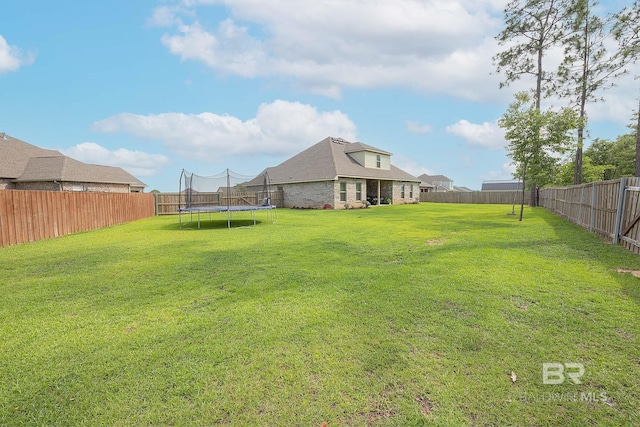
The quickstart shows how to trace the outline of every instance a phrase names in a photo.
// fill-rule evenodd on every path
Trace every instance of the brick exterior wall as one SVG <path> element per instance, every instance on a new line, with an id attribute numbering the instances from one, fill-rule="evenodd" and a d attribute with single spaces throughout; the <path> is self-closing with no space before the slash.
<path id="1" fill-rule="evenodd" d="M 406 204 L 419 202 L 420 195 L 418 183 L 400 182 L 393 182 L 393 190 L 392 204 Z M 402 198 L 402 184 L 406 185 L 405 186 L 405 191 L 404 198 Z M 413 185 L 413 193 L 411 196 L 411 185 Z"/>
<path id="2" fill-rule="evenodd" d="M 284 192 L 284 207 L 291 208 L 311 208 L 320 209 L 327 205 L 331 205 L 334 209 L 357 208 L 363 208 L 367 199 L 367 179 L 344 178 L 336 181 L 325 181 L 321 182 L 288 184 L 280 185 Z M 380 193 L 382 197 L 389 197 L 394 204 L 418 203 L 420 195 L 418 183 L 413 183 L 390 181 L 381 181 Z M 340 182 L 346 182 L 346 201 L 340 201 Z M 361 201 L 356 200 L 356 183 L 361 183 Z M 405 198 L 401 197 L 401 185 L 405 183 Z M 411 185 L 413 185 L 413 197 L 411 197 Z M 372 189 L 377 195 L 377 189 Z"/>
<path id="3" fill-rule="evenodd" d="M 284 206 L 288 208 L 314 208 L 318 209 L 323 208 L 327 203 L 335 207 L 335 198 L 334 181 L 324 181 L 322 182 L 301 183 L 285 184 L 281 185 L 284 192 Z"/>
<path id="4" fill-rule="evenodd" d="M 15 184 L 14 189 L 19 190 L 28 190 L 49 191 L 60 191 L 60 184 L 52 182 L 19 182 Z"/>
<path id="5" fill-rule="evenodd" d="M 365 179 L 341 179 L 334 183 L 335 201 L 334 208 L 338 209 L 353 208 L 363 208 L 366 201 L 367 191 L 367 183 Z M 340 182 L 346 182 L 346 201 L 340 201 Z M 360 182 L 362 186 L 361 200 L 356 200 L 356 183 Z"/>
<path id="6" fill-rule="evenodd" d="M 80 183 L 62 182 L 62 191 L 76 191 L 99 192 L 126 193 L 130 192 L 128 184 L 110 184 L 88 183 Z M 13 189 L 20 190 L 58 191 L 60 191 L 60 184 L 53 182 L 18 182 Z M 0 189 L 2 184 L 0 182 Z"/>
<path id="7" fill-rule="evenodd" d="M 123 193 L 129 193 L 130 189 L 128 184 L 112 184 L 90 183 L 63 183 L 63 191 L 73 191 L 73 186 L 83 185 L 84 191 L 93 192 L 100 192 Z"/>

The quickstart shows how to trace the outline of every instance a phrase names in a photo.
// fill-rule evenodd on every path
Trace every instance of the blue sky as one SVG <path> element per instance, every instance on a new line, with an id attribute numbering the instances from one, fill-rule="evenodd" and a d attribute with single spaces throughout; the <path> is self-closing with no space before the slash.
<path id="1" fill-rule="evenodd" d="M 458 185 L 478 190 L 483 180 L 511 178 L 512 170 L 496 120 L 503 114 L 514 92 L 532 86 L 525 80 L 505 90 L 497 89 L 502 76 L 493 75 L 492 56 L 499 50 L 494 38 L 501 29 L 504 0 L 365 0 L 319 1 L 271 0 L 183 0 L 83 2 L 22 0 L 3 3 L 0 30 L 0 131 L 35 145 L 58 150 L 83 162 L 121 166 L 149 185 L 148 190 L 177 191 L 181 169 L 201 175 L 214 175 L 227 168 L 244 175 L 256 174 L 329 136 L 359 141 L 393 153 L 392 163 L 412 174 L 444 174 Z M 640 84 L 631 77 L 639 72 L 637 66 L 612 89 L 601 94 L 607 101 L 590 107 L 590 137 L 609 138 L 625 133 L 640 92 Z M 614 0 L 607 2 L 616 10 L 629 2 Z M 551 63 L 561 55 L 557 52 L 548 59 Z"/>

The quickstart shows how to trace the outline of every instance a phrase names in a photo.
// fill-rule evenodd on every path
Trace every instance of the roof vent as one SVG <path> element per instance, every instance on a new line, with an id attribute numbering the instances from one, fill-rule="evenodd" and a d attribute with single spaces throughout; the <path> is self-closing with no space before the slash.
<path id="1" fill-rule="evenodd" d="M 6 133 L 2 132 L 1 134 L 0 132 L 0 139 L 5 140 L 7 140 Z"/>

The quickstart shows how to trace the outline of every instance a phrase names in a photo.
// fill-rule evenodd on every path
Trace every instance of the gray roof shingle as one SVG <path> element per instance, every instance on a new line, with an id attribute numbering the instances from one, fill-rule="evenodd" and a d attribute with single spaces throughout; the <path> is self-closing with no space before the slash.
<path id="1" fill-rule="evenodd" d="M 513 191 L 522 189 L 522 182 L 520 181 L 494 180 L 496 181 L 483 181 L 481 191 Z"/>
<path id="2" fill-rule="evenodd" d="M 118 184 L 127 184 L 137 187 L 147 187 L 144 183 L 121 168 L 117 167 L 89 164 L 84 163 L 63 155 L 58 151 L 39 148 L 10 136 L 6 135 L 6 140 L 0 138 L 0 178 L 8 178 L 18 182 L 44 182 L 49 181 Z"/>
<path id="3" fill-rule="evenodd" d="M 63 156 L 59 151 L 43 149 L 7 135 L 5 135 L 6 139 L 0 138 L 0 178 L 5 178 L 14 179 L 21 176 L 30 158 L 35 157 L 51 157 L 55 156 L 59 157 Z"/>
<path id="4" fill-rule="evenodd" d="M 287 183 L 311 182 L 335 180 L 339 177 L 349 177 L 367 179 L 375 179 L 420 182 L 418 178 L 392 165 L 390 170 L 366 168 L 353 159 L 349 154 L 360 151 L 368 151 L 390 155 L 390 153 L 362 143 L 352 143 L 339 138 L 328 137 L 294 156 L 275 167 L 266 168 L 266 171 L 269 175 L 271 183 L 275 185 Z"/>

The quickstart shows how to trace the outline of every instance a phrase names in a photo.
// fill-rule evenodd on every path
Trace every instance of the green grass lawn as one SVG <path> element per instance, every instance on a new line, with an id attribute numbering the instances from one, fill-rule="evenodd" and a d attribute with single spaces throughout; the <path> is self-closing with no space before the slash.
<path id="1" fill-rule="evenodd" d="M 224 214 L 216 214 L 198 230 L 178 230 L 178 217 L 158 217 L 101 230 L 0 249 L 0 425 L 240 425 L 281 426 L 448 425 L 640 425 L 640 279 L 617 269 L 640 270 L 640 258 L 540 209 L 527 209 L 523 223 L 508 214 L 512 206 L 421 204 L 346 211 L 278 210 L 275 225 L 258 214 L 258 226 L 227 229 Z M 543 363 L 582 363 L 585 372 L 577 385 L 567 376 L 563 384 L 543 384 Z M 233 217 L 249 220 L 247 212 Z"/>

